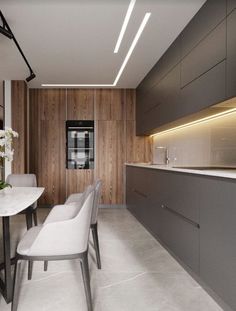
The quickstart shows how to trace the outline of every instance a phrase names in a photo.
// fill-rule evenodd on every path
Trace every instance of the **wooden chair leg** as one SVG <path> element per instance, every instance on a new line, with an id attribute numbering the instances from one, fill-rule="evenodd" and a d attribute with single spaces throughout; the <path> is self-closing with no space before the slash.
<path id="1" fill-rule="evenodd" d="M 28 280 L 31 280 L 32 278 L 33 265 L 33 261 L 28 261 Z"/>

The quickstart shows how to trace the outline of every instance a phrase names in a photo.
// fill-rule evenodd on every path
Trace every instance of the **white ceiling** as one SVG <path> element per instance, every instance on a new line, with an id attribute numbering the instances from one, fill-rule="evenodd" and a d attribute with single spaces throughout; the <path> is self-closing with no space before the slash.
<path id="1" fill-rule="evenodd" d="M 146 12 L 151 12 L 152 14 L 117 85 L 120 88 L 135 88 L 149 71 L 203 4 L 206 0 L 137 0 L 118 54 L 114 54 L 113 52 L 130 0 L 19 0 L 0 0 L 0 8 L 32 67 L 37 77 L 29 83 L 29 87 L 40 87 L 42 83 L 91 84 L 112 84 L 120 68 Z M 29 74 L 28 70 L 13 42 L 0 34 L 0 80 L 7 79 L 25 79 Z"/>

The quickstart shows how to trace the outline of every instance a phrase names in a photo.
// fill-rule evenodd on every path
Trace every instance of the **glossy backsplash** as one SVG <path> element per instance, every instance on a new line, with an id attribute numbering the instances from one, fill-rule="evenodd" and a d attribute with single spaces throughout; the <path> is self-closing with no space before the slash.
<path id="1" fill-rule="evenodd" d="M 236 113 L 234 113 L 203 123 L 198 124 L 163 134 L 158 134 L 153 137 L 153 161 L 155 162 L 156 147 L 161 147 L 159 146 L 167 147 L 168 151 L 169 163 L 171 166 L 182 165 L 195 165 L 206 166 L 217 165 L 236 166 Z"/>

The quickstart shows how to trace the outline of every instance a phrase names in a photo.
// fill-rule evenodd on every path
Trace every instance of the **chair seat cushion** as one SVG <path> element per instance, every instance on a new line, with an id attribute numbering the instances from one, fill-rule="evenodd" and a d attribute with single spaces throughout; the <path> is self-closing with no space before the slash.
<path id="1" fill-rule="evenodd" d="M 31 247 L 38 235 L 42 228 L 42 225 L 38 226 L 33 227 L 27 231 L 19 243 L 17 247 L 17 253 L 21 255 L 28 255 L 29 252 Z"/>

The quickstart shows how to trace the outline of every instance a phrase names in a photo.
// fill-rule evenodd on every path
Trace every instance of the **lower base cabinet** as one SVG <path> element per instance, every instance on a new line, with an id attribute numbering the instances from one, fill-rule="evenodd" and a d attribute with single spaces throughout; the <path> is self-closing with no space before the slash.
<path id="1" fill-rule="evenodd" d="M 236 180 L 159 170 L 146 168 L 142 168 L 127 166 L 126 171 L 126 199 L 127 207 L 142 224 L 186 265 L 196 274 L 227 304 L 234 310 L 236 310 L 236 230 Z"/>

